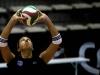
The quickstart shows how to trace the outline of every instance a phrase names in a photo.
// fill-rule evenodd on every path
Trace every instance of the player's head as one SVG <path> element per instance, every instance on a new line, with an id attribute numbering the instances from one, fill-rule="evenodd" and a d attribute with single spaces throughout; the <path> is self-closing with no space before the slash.
<path id="1" fill-rule="evenodd" d="M 29 37 L 23 36 L 25 37 L 21 37 L 19 40 L 18 45 L 18 50 L 19 52 L 26 51 L 32 51 L 33 49 L 33 45 L 31 39 Z"/>

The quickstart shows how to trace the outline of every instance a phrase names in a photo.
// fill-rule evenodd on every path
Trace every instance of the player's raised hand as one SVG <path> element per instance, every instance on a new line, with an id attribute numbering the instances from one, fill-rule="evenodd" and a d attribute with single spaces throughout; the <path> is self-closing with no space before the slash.
<path id="1" fill-rule="evenodd" d="M 27 19 L 26 18 L 21 16 L 21 9 L 17 10 L 17 11 L 12 17 L 13 19 L 19 21 Z"/>

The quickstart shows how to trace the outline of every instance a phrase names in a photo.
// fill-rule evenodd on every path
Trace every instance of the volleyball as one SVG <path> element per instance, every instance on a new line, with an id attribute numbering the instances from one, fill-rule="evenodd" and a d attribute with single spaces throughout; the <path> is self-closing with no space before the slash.
<path id="1" fill-rule="evenodd" d="M 39 19 L 40 14 L 39 10 L 34 6 L 33 5 L 29 5 L 29 6 L 24 7 L 22 10 L 21 16 L 26 18 L 27 19 L 23 21 L 26 25 L 31 26 L 35 25 L 37 22 L 38 17 Z"/>

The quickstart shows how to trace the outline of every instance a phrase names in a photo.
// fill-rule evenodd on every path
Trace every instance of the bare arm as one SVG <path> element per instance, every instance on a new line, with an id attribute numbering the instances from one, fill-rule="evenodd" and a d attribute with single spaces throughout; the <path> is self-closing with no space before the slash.
<path id="1" fill-rule="evenodd" d="M 0 39 L 4 38 L 2 39 L 8 39 L 10 33 L 12 29 L 15 25 L 18 20 L 19 19 L 20 19 L 15 13 L 11 18 L 7 24 L 4 28 L 0 36 L 2 37 Z M 2 46 L 1 44 L 0 44 L 0 51 L 3 58 L 6 63 L 8 63 L 13 57 L 14 59 L 14 55 L 10 50 L 8 46 L 8 45 L 3 46 L 5 45 Z M 6 44 L 8 43 L 6 42 L 4 42 L 0 41 L 0 42 L 1 43 L 3 44 L 7 43 Z"/>
<path id="2" fill-rule="evenodd" d="M 8 37 L 14 25 L 16 24 L 16 19 L 15 21 L 12 17 L 6 26 L 5 26 L 1 34 L 2 37 L 6 39 L 8 39 Z"/>
<path id="3" fill-rule="evenodd" d="M 60 44 L 61 44 L 61 42 L 58 44 L 51 43 L 47 49 L 40 54 L 40 58 L 42 58 L 47 64 L 49 60 L 53 57 L 55 53 L 58 49 Z M 58 30 L 57 30 L 52 22 L 46 14 L 43 14 L 43 18 L 42 16 L 43 21 L 47 26 L 49 31 L 50 31 L 52 37 L 54 37 L 58 35 L 59 34 Z"/>

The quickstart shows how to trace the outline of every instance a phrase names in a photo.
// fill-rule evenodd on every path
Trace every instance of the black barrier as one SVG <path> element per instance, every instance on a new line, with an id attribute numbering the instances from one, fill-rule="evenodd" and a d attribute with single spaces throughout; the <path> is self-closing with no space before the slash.
<path id="1" fill-rule="evenodd" d="M 95 29 L 91 30 L 93 29 L 89 29 L 87 30 L 82 30 L 70 31 L 70 30 L 65 33 L 64 35 L 65 35 L 64 39 L 65 43 L 64 41 L 65 45 L 64 43 L 66 57 L 76 57 L 80 56 L 85 57 L 90 59 L 90 62 L 82 64 L 80 64 L 79 69 L 79 75 L 89 75 L 94 74 L 92 75 L 96 74 L 95 75 L 97 74 L 98 75 L 98 74 L 100 71 L 100 69 L 98 69 L 100 66 L 96 66 L 99 65 L 100 65 L 100 55 L 98 53 L 100 50 L 100 37 L 99 35 L 100 31 L 99 29 Z"/>

